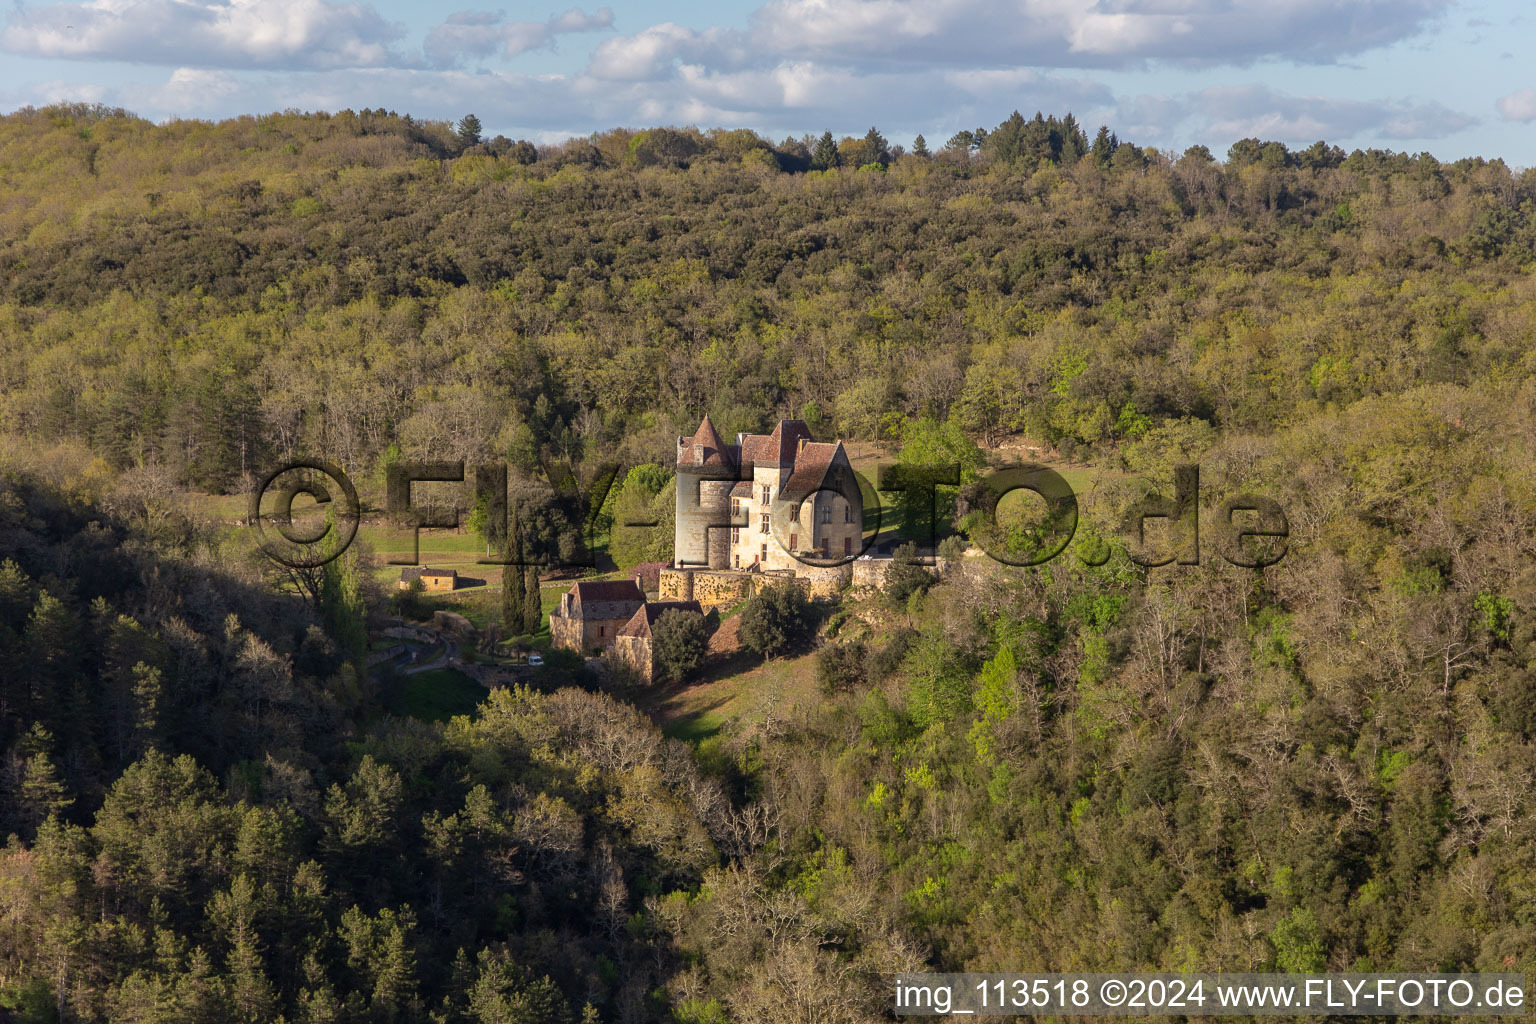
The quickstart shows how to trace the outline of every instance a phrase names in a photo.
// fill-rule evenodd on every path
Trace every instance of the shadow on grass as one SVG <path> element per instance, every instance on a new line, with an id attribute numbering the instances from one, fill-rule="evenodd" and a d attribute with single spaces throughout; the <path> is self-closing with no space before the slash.
<path id="1" fill-rule="evenodd" d="M 411 717 L 422 721 L 445 722 L 457 715 L 472 715 L 487 696 L 486 689 L 459 671 L 449 668 L 441 668 L 395 678 L 384 702 L 385 711 L 401 717 Z"/>

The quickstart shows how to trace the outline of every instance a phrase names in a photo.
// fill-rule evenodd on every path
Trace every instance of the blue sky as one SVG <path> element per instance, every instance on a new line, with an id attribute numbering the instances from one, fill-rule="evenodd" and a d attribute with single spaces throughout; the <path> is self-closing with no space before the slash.
<path id="1" fill-rule="evenodd" d="M 472 110 L 491 133 L 549 141 L 617 126 L 668 124 L 754 128 L 775 139 L 807 133 L 861 134 L 872 124 L 903 144 L 920 132 L 934 145 L 961 128 L 995 125 L 1012 111 L 1074 112 L 1091 129 L 1106 122 L 1125 140 L 1176 150 L 1201 142 L 1219 154 L 1242 136 L 1431 152 L 1441 157 L 1497 156 L 1518 167 L 1536 165 L 1536 14 L 1509 0 L 722 0 L 579 7 L 418 5 L 391 0 L 99 0 L 63 3 L 15 1 L 0 30 L 0 110 L 75 98 L 120 105 L 149 118 L 214 118 L 284 109 L 388 108 L 426 118 L 455 119 Z"/>

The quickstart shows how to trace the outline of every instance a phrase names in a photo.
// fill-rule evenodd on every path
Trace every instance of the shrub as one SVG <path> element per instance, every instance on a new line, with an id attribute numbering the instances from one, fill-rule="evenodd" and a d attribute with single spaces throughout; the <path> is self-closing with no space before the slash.
<path id="1" fill-rule="evenodd" d="M 920 563 L 915 544 L 909 542 L 897 549 L 885 576 L 884 591 L 893 602 L 905 603 L 911 594 L 928 590 L 935 581 L 927 567 Z"/>
<path id="2" fill-rule="evenodd" d="M 669 608 L 658 617 L 652 631 L 653 657 L 655 679 L 667 682 L 680 682 L 696 671 L 703 664 L 707 648 L 709 633 L 704 617 L 696 612 Z"/>
<path id="3" fill-rule="evenodd" d="M 818 683 L 823 691 L 829 694 L 851 691 L 864 682 L 865 646 L 860 640 L 849 643 L 825 645 L 818 651 L 816 669 Z"/>
<path id="4" fill-rule="evenodd" d="M 762 590 L 747 601 L 741 616 L 740 636 L 743 644 L 749 649 L 765 657 L 772 657 L 787 651 L 803 639 L 811 623 L 811 609 L 803 591 L 793 583 L 784 582 Z"/>
<path id="5" fill-rule="evenodd" d="M 877 681 L 893 674 L 898 670 L 917 634 L 909 628 L 902 628 L 895 633 L 889 642 L 869 656 L 865 677 Z"/>

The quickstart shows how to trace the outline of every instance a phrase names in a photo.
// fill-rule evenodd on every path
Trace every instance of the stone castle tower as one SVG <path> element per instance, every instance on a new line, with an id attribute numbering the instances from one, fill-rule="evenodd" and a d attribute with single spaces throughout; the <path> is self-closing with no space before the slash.
<path id="1" fill-rule="evenodd" d="M 694 567 L 727 568 L 730 560 L 728 533 L 731 521 L 731 493 L 736 481 L 740 453 L 738 446 L 726 446 L 706 414 L 693 437 L 678 437 L 676 466 L 677 496 L 674 565 L 681 568 Z"/>
<path id="2" fill-rule="evenodd" d="M 770 434 L 738 433 L 736 444 L 726 445 L 706 414 L 693 437 L 679 437 L 676 467 L 676 518 L 673 565 L 678 569 L 701 568 L 808 574 L 813 565 L 853 559 L 864 552 L 862 497 L 842 442 L 814 442 L 803 420 L 779 420 Z"/>

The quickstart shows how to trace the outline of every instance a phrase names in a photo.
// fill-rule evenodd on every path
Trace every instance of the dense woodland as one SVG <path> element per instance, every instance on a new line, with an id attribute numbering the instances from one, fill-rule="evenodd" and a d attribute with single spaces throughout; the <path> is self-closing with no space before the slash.
<path id="1" fill-rule="evenodd" d="M 1225 154 L 1164 154 L 1037 115 L 901 152 L 878 134 L 767 141 L 747 132 L 660 128 L 539 147 L 380 110 L 154 125 L 116 110 L 61 106 L 0 117 L 0 833 L 0 1002 L 28 1021 L 770 1022 L 879 1020 L 889 1005 L 878 975 L 899 970 L 1512 970 L 1536 974 L 1536 565 L 1535 176 L 1492 162 L 1244 141 Z M 239 492 L 276 460 L 299 453 L 338 461 L 376 497 L 392 459 L 507 461 L 528 539 L 566 550 L 596 465 L 665 462 L 705 411 L 726 435 L 800 415 L 821 435 L 886 442 L 902 462 L 961 462 L 968 481 L 1020 436 L 1090 469 L 1079 548 L 1034 570 L 957 557 L 938 581 L 905 565 L 886 590 L 812 613 L 769 597 L 743 614 L 750 649 L 816 673 L 823 700 L 696 744 L 673 740 L 591 677 L 493 694 L 476 716 L 439 725 L 386 715 L 360 667 L 362 617 L 379 603 L 355 550 L 297 590 L 235 529 L 200 512 L 199 495 Z M 1199 462 L 1204 512 L 1239 490 L 1272 496 L 1289 516 L 1289 554 L 1274 567 L 1132 565 L 1112 524 L 1188 462 Z M 614 502 L 653 505 L 670 490 L 665 469 L 630 471 Z M 614 532 L 621 563 L 662 560 L 668 552 Z"/>

